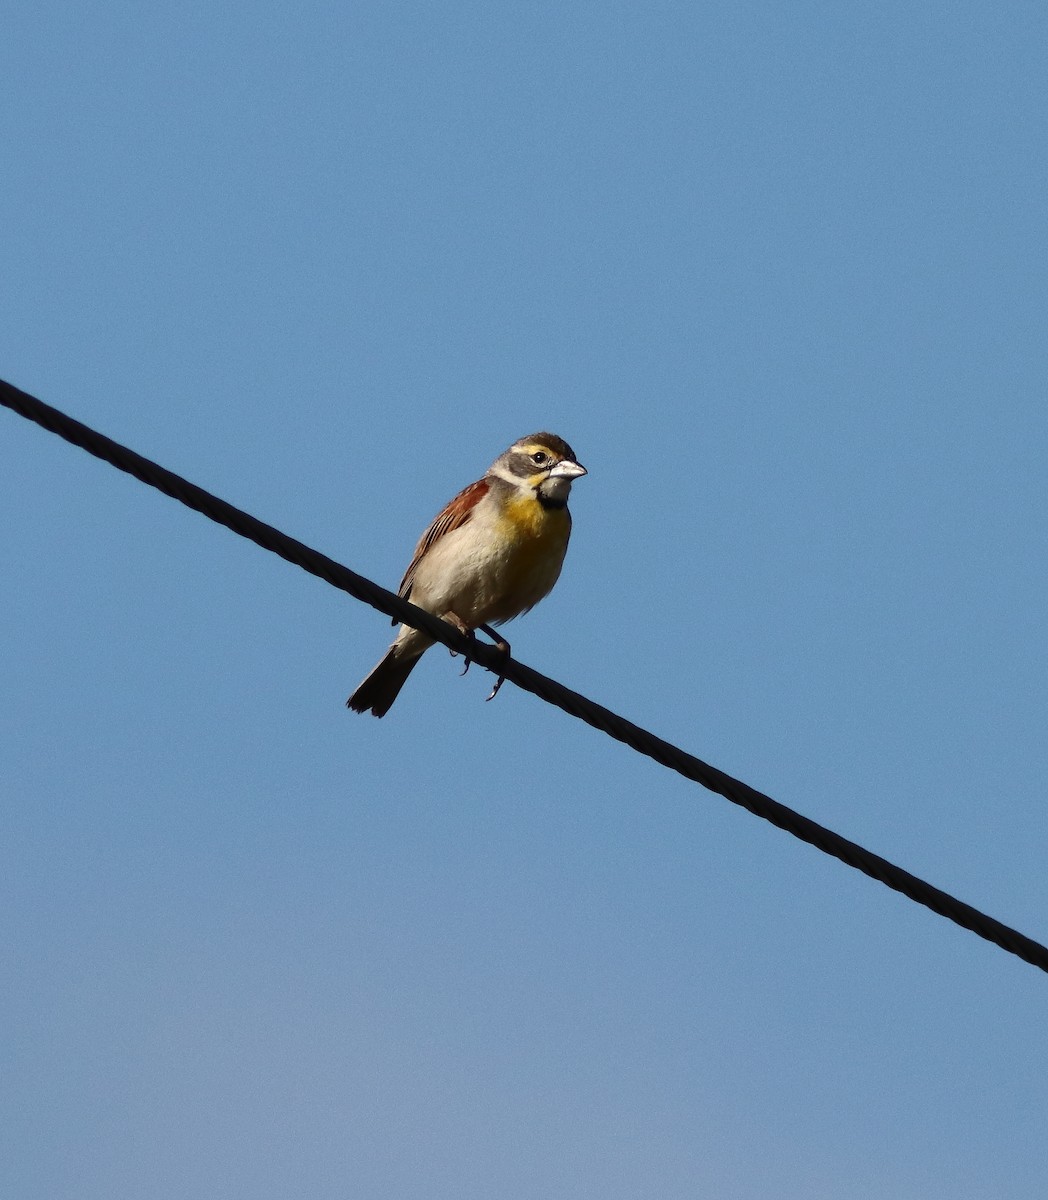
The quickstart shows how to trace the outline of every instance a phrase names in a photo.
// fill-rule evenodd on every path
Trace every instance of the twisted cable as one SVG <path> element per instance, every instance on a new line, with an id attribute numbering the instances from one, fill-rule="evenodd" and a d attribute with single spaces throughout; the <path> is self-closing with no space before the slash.
<path id="1" fill-rule="evenodd" d="M 0 379 L 0 404 L 319 578 L 394 619 L 421 630 L 456 653 L 462 654 L 548 703 L 822 851 L 1036 967 L 1048 973 L 1048 950 L 1045 946 L 827 828 L 815 822 L 569 688 L 512 658 L 506 659 L 497 648 L 468 639 L 454 627 L 328 557 L 8 383 Z"/>

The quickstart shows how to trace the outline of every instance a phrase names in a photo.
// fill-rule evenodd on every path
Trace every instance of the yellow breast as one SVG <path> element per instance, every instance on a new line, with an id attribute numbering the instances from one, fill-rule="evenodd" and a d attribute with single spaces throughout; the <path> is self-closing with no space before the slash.
<path id="1" fill-rule="evenodd" d="M 566 507 L 554 508 L 542 505 L 533 492 L 514 495 L 507 499 L 503 513 L 503 520 L 522 539 L 539 543 L 557 543 L 566 539 L 570 528 L 570 519 Z"/>
<path id="2" fill-rule="evenodd" d="M 532 493 L 511 497 L 507 502 L 500 519 L 500 533 L 505 539 L 507 549 L 500 581 L 499 614 L 494 621 L 506 620 L 533 606 L 549 592 L 559 576 L 570 534 L 571 520 L 566 508 L 545 508 Z"/>

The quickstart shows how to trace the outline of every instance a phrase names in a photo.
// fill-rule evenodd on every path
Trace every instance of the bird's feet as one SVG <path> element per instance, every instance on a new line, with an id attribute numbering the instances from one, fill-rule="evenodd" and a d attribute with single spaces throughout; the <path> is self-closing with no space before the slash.
<path id="1" fill-rule="evenodd" d="M 476 642 L 474 631 L 453 612 L 449 611 L 444 614 L 442 619 L 452 625 L 472 644 Z M 468 671 L 471 664 L 471 658 L 467 652 L 461 675 L 465 675 Z M 448 650 L 452 657 L 456 657 L 458 652 L 454 650 Z"/>
<path id="2" fill-rule="evenodd" d="M 496 649 L 501 652 L 505 659 L 509 659 L 511 649 L 509 643 L 490 626 L 482 624 L 477 627 L 493 640 Z M 443 619 L 453 626 L 472 643 L 476 643 L 474 629 L 468 626 L 453 612 L 443 614 Z M 487 702 L 494 699 L 505 680 L 505 675 L 499 675 L 491 692 L 486 698 Z M 466 654 L 462 675 L 467 673 L 472 661 L 471 657 Z M 450 651 L 452 657 L 456 656 L 457 651 Z"/>
<path id="3" fill-rule="evenodd" d="M 491 627 L 487 625 L 480 625 L 479 628 L 492 639 L 497 649 L 502 653 L 504 660 L 508 660 L 510 656 L 510 645 L 504 638 Z M 487 702 L 493 700 L 505 681 L 505 675 L 499 674 L 491 692 L 486 698 Z"/>

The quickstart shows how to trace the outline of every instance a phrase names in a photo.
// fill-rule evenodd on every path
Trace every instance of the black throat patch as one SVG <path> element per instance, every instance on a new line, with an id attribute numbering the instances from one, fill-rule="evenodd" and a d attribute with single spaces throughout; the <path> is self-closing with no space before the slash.
<path id="1" fill-rule="evenodd" d="M 536 495 L 539 503 L 544 510 L 560 510 L 567 508 L 567 498 L 560 500 L 551 498 L 543 494 L 542 490 L 536 490 Z"/>

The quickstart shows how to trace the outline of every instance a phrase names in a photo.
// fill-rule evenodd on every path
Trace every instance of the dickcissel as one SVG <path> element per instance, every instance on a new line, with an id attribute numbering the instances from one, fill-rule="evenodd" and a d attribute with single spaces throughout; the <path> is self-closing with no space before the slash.
<path id="1" fill-rule="evenodd" d="M 572 527 L 567 502 L 573 480 L 586 474 L 569 445 L 557 435 L 543 432 L 519 439 L 494 462 L 483 477 L 462 490 L 438 515 L 420 539 L 399 588 L 399 595 L 471 635 L 481 629 L 508 655 L 509 645 L 492 628 L 528 611 L 549 593 L 560 575 Z M 350 709 L 382 717 L 390 708 L 415 665 L 434 640 L 404 624 L 387 653 L 346 702 Z"/>

